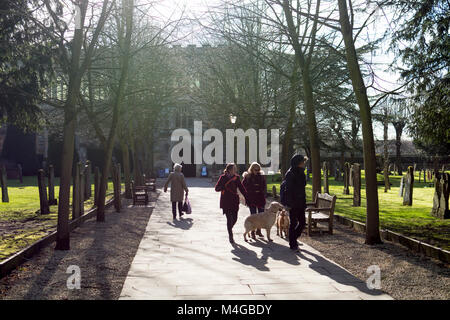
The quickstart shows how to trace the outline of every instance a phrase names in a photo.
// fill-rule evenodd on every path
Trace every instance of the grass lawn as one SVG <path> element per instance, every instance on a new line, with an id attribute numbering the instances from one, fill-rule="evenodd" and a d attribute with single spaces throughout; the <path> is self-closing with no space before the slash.
<path id="1" fill-rule="evenodd" d="M 57 221 L 57 205 L 50 207 L 50 214 L 46 215 L 41 215 L 36 213 L 40 208 L 39 195 L 37 185 L 37 176 L 31 177 L 28 176 L 23 179 L 22 185 L 18 180 L 8 180 L 8 187 L 9 203 L 4 203 L 0 202 L 0 260 L 4 259 L 50 233 L 55 229 Z M 93 196 L 90 200 L 85 201 L 85 212 L 93 207 Z M 113 194 L 112 182 L 108 182 L 108 188 L 107 199 L 112 198 Z M 55 177 L 55 197 L 58 198 L 59 192 L 59 179 Z M 92 183 L 92 195 L 94 191 L 94 186 Z"/>
<path id="2" fill-rule="evenodd" d="M 384 185 L 378 187 L 380 221 L 381 229 L 388 229 L 437 246 L 450 251 L 450 219 L 443 220 L 435 218 L 430 214 L 432 207 L 434 191 L 434 187 L 430 187 L 428 183 L 418 182 L 418 173 L 416 173 L 414 184 L 413 197 L 413 206 L 402 206 L 402 199 L 399 195 L 399 189 L 401 176 L 390 176 L 391 188 L 387 193 L 384 193 Z M 332 176 L 329 180 L 330 193 L 337 196 L 335 213 L 364 223 L 366 219 L 366 201 L 364 171 L 362 171 L 361 207 L 353 207 L 353 188 L 350 186 L 350 195 L 343 195 L 343 181 L 336 182 Z M 312 201 L 312 190 L 311 181 L 306 186 L 307 201 Z M 278 194 L 280 182 L 272 183 L 268 182 L 268 192 L 272 193 L 272 186 L 276 185 Z M 382 179 L 381 174 L 378 179 Z"/>

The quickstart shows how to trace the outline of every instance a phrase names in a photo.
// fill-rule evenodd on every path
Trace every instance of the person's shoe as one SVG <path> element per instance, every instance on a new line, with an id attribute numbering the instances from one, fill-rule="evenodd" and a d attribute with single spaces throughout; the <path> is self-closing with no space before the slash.
<path id="1" fill-rule="evenodd" d="M 255 231 L 252 231 L 251 234 L 252 239 L 256 240 Z"/>
<path id="2" fill-rule="evenodd" d="M 261 229 L 257 229 L 256 234 L 256 235 L 260 237 L 264 237 L 261 232 Z"/>

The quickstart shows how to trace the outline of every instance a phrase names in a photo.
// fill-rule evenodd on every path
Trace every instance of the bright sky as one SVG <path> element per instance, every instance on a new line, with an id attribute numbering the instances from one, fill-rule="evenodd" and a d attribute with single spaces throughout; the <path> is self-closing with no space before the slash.
<path id="1" fill-rule="evenodd" d="M 165 21 L 179 19 L 180 17 L 192 19 L 200 18 L 207 12 L 208 6 L 213 7 L 222 2 L 219 0 L 158 0 L 154 1 L 144 0 L 135 0 L 135 4 L 152 2 L 152 7 L 149 11 L 149 15 L 161 24 Z M 376 75 L 374 86 L 382 90 L 391 90 L 397 87 L 398 74 L 387 71 L 388 64 L 392 62 L 393 58 L 392 53 L 388 54 L 387 49 L 389 44 L 385 43 L 372 57 L 368 56 L 365 60 L 370 60 Z M 379 18 L 376 24 L 372 24 L 359 38 L 366 39 L 368 38 L 373 39 L 381 34 L 389 27 L 388 20 L 383 13 L 390 14 L 387 12 L 378 12 Z M 200 32 L 198 25 L 193 20 L 192 23 L 186 23 L 186 27 L 180 32 L 189 35 L 179 42 L 183 45 L 194 44 L 199 44 L 199 38 Z M 380 123 L 374 122 L 374 132 L 377 139 L 382 139 L 383 135 L 383 130 Z M 395 132 L 391 124 L 389 130 L 389 139 L 395 138 Z M 369 94 L 374 95 L 376 91 L 369 88 Z M 407 138 L 406 131 L 403 138 Z M 178 36 L 183 36 L 179 33 Z"/>

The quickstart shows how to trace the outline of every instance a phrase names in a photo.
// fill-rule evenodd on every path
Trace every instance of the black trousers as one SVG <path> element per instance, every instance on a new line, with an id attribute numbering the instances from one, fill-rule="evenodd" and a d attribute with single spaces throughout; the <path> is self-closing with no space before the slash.
<path id="1" fill-rule="evenodd" d="M 227 228 L 229 236 L 230 237 L 232 237 L 233 236 L 232 229 L 236 222 L 237 220 L 238 214 L 237 210 L 236 212 L 229 212 L 231 211 L 226 212 L 224 211 L 225 216 L 226 214 L 227 222 Z"/>
<path id="2" fill-rule="evenodd" d="M 177 202 L 172 202 L 172 211 L 174 219 L 176 216 L 176 211 L 177 203 L 178 203 L 178 210 L 180 217 L 182 214 L 182 210 L 183 202 Z"/>
<path id="3" fill-rule="evenodd" d="M 298 248 L 297 239 L 301 234 L 304 228 L 306 223 L 305 214 L 305 208 L 303 207 L 301 208 L 292 208 L 289 213 L 290 218 L 289 235 L 289 242 L 290 248 L 294 249 Z"/>

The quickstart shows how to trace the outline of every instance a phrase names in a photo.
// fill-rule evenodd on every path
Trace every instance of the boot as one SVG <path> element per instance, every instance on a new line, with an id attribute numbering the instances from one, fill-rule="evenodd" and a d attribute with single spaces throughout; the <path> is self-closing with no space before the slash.
<path id="1" fill-rule="evenodd" d="M 257 229 L 256 234 L 256 235 L 260 237 L 264 237 L 261 232 L 261 229 Z"/>
<path id="2" fill-rule="evenodd" d="M 256 240 L 255 231 L 252 231 L 251 234 L 252 239 Z"/>

